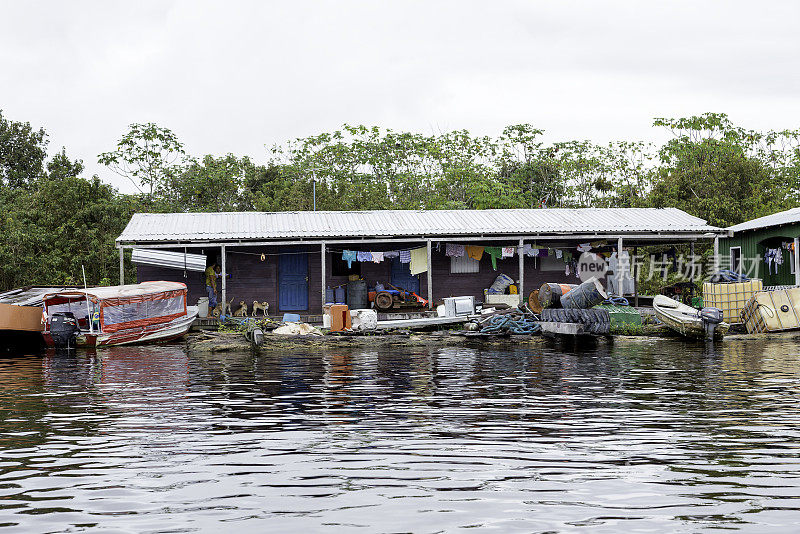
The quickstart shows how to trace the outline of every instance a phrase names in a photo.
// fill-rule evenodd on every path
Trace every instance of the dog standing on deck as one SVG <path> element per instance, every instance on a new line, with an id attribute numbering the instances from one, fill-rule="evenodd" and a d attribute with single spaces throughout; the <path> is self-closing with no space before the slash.
<path id="1" fill-rule="evenodd" d="M 253 304 L 252 315 L 253 317 L 257 316 L 257 311 L 261 309 L 265 318 L 268 314 L 269 305 L 267 301 L 263 302 L 254 301 Z"/>

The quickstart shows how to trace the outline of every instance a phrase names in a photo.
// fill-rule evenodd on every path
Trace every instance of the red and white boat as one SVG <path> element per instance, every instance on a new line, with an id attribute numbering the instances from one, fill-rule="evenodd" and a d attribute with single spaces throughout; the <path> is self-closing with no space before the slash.
<path id="1" fill-rule="evenodd" d="M 155 281 L 130 285 L 99 287 L 61 291 L 45 295 L 43 299 L 46 323 L 43 335 L 46 344 L 50 346 L 104 346 L 168 341 L 180 338 L 188 332 L 197 314 L 197 308 L 187 306 L 187 287 L 181 282 Z"/>

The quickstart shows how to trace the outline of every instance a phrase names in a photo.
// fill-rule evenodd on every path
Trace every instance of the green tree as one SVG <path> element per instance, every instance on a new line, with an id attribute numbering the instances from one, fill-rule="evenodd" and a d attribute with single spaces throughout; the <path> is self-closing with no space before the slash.
<path id="1" fill-rule="evenodd" d="M 10 195 L 0 223 L 0 287 L 5 289 L 27 285 L 76 284 L 81 283 L 81 265 L 85 266 L 88 283 L 95 284 L 116 274 L 118 262 L 115 240 L 137 207 L 135 201 L 127 197 L 118 195 L 114 188 L 100 181 L 96 176 L 89 180 L 79 177 L 83 170 L 82 161 L 69 159 L 63 150 L 47 163 L 46 173 L 27 190 Z"/>
<path id="2" fill-rule="evenodd" d="M 47 136 L 43 129 L 36 130 L 28 123 L 13 121 L 5 118 L 0 109 L 0 190 L 4 187 L 15 188 L 28 187 L 38 179 L 44 170 L 44 162 L 46 158 Z"/>
<path id="3" fill-rule="evenodd" d="M 172 131 L 152 123 L 138 124 L 130 124 L 128 131 L 121 138 L 113 151 L 103 153 L 98 156 L 98 162 L 109 167 L 115 173 L 130 180 L 143 195 L 143 187 L 148 190 L 148 199 L 152 200 L 155 192 L 163 188 L 178 171 L 185 155 L 183 145 Z"/>
<path id="4" fill-rule="evenodd" d="M 792 174 L 790 170 L 770 166 L 769 159 L 779 156 L 778 151 L 764 149 L 765 134 L 735 127 L 725 114 L 708 113 L 703 115 L 676 119 L 656 119 L 654 125 L 669 128 L 675 136 L 659 150 L 660 164 L 656 174 L 655 184 L 648 198 L 649 204 L 656 207 L 676 207 L 706 220 L 713 225 L 725 227 L 785 209 L 791 204 L 792 181 L 786 177 Z"/>

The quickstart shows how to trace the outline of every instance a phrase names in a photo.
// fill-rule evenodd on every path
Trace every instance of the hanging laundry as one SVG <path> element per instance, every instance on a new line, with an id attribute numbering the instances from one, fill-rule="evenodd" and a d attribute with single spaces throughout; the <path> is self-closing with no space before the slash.
<path id="1" fill-rule="evenodd" d="M 358 251 L 357 254 L 357 260 L 360 262 L 371 262 L 372 260 L 372 253 L 367 251 Z"/>
<path id="2" fill-rule="evenodd" d="M 502 249 L 502 253 L 501 258 L 506 258 L 513 257 L 515 253 L 515 248 L 517 247 L 503 247 Z"/>
<path id="3" fill-rule="evenodd" d="M 343 250 L 342 257 L 343 261 L 347 262 L 348 268 L 352 268 L 352 262 L 357 260 L 357 252 L 350 250 Z"/>
<path id="4" fill-rule="evenodd" d="M 451 244 L 447 243 L 446 246 L 446 250 L 445 254 L 449 257 L 463 257 L 465 254 L 465 245 Z"/>
<path id="5" fill-rule="evenodd" d="M 411 261 L 411 255 L 409 250 L 403 250 L 399 251 L 399 259 L 400 263 L 410 263 Z"/>
<path id="6" fill-rule="evenodd" d="M 533 249 L 534 250 L 530 244 L 524 244 L 521 253 L 529 257 L 535 256 L 536 255 L 533 253 Z"/>
<path id="7" fill-rule="evenodd" d="M 493 270 L 497 270 L 497 258 L 501 257 L 502 252 L 500 247 L 485 247 L 484 252 L 490 256 Z"/>
<path id="8" fill-rule="evenodd" d="M 555 255 L 557 259 L 562 259 L 563 255 L 563 251 L 560 249 L 556 249 L 555 251 Z"/>
<path id="9" fill-rule="evenodd" d="M 384 258 L 386 259 L 390 259 L 399 257 L 399 251 L 387 251 L 385 252 L 384 253 Z"/>
<path id="10" fill-rule="evenodd" d="M 484 247 L 480 246 L 476 246 L 466 245 L 465 248 L 466 254 L 471 258 L 478 261 L 482 258 L 484 251 Z"/>
<path id="11" fill-rule="evenodd" d="M 427 256 L 427 246 L 410 250 L 410 267 L 411 275 L 416 275 L 428 271 Z"/>
<path id="12" fill-rule="evenodd" d="M 538 256 L 541 257 L 548 257 L 549 255 L 549 249 L 539 249 Z"/>
<path id="13" fill-rule="evenodd" d="M 383 262 L 384 258 L 384 253 L 382 252 L 372 252 L 372 261 L 375 263 L 379 263 Z"/>
<path id="14" fill-rule="evenodd" d="M 582 243 L 576 248 L 581 252 L 588 252 L 592 250 L 592 248 L 591 243 Z"/>
<path id="15" fill-rule="evenodd" d="M 565 262 L 569 262 L 572 261 L 573 257 L 573 253 L 570 251 L 564 251 L 563 254 L 563 258 Z"/>
<path id="16" fill-rule="evenodd" d="M 537 248 L 533 248 L 532 250 L 531 248 L 531 256 L 536 257 L 540 256 L 539 255 L 539 250 L 541 250 Z"/>
<path id="17" fill-rule="evenodd" d="M 569 276 L 570 272 L 570 264 L 568 263 L 566 264 L 565 265 L 565 276 Z"/>

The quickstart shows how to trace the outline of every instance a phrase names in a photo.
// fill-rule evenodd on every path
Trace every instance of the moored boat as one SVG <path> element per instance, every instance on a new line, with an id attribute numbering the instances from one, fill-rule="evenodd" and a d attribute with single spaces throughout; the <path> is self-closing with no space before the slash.
<path id="1" fill-rule="evenodd" d="M 709 339 L 721 340 L 729 329 L 730 325 L 722 321 L 722 311 L 716 308 L 706 308 L 699 310 L 672 299 L 663 295 L 658 295 L 654 298 L 653 306 L 656 317 L 673 330 L 688 338 Z"/>
<path id="2" fill-rule="evenodd" d="M 89 288 L 55 292 L 44 296 L 44 310 L 46 323 L 43 335 L 46 344 L 50 346 L 105 346 L 168 341 L 180 338 L 188 332 L 197 314 L 197 308 L 187 306 L 187 291 L 185 283 L 158 281 L 130 285 Z"/>

